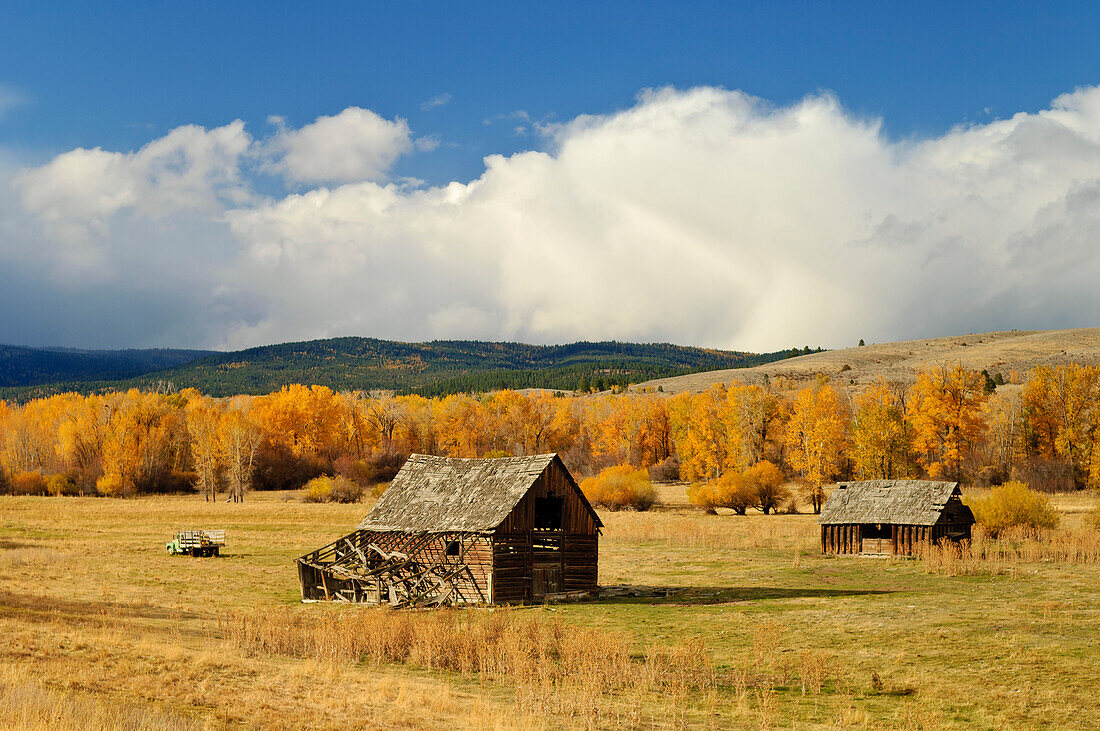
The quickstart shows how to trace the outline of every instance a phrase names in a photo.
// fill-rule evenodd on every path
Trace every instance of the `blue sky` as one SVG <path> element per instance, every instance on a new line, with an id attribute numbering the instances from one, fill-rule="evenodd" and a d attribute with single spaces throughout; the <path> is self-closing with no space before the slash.
<path id="1" fill-rule="evenodd" d="M 237 347 L 342 334 L 402 339 L 471 338 L 551 342 L 608 338 L 764 350 L 805 343 L 828 346 L 1010 328 L 1034 329 L 1100 325 L 1100 57 L 1096 3 L 480 3 L 473 10 L 454 3 L 6 3 L 0 21 L 0 313 L 0 342 L 81 347 Z"/>
<path id="2" fill-rule="evenodd" d="M 626 108 L 643 87 L 715 85 L 743 91 L 783 105 L 818 90 L 832 90 L 854 113 L 882 118 L 891 136 L 938 134 L 957 124 L 1040 109 L 1058 94 L 1100 81 L 1100 44 L 1095 43 L 1100 7 L 1096 3 L 928 2 L 729 2 L 479 3 L 473 12 L 455 3 L 146 3 L 72 3 L 8 2 L 0 29 L 0 83 L 27 100 L 0 122 L 0 139 L 32 156 L 81 146 L 128 150 L 183 123 L 216 126 L 238 118 L 259 129 L 272 114 L 299 125 L 350 106 L 364 106 L 387 118 L 404 117 L 418 134 L 438 136 L 442 144 L 433 155 L 405 160 L 399 172 L 433 182 L 476 177 L 484 155 L 531 148 L 509 116 L 522 109 L 534 120 L 553 121 Z M 424 110 L 423 102 L 449 94 L 448 104 Z"/>

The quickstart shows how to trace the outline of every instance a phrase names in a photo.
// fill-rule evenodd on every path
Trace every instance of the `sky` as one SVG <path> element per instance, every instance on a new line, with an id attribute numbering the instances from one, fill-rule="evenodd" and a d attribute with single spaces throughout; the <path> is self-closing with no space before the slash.
<path id="1" fill-rule="evenodd" d="M 350 334 L 404 340 L 472 338 L 546 343 L 612 339 L 767 351 L 806 343 L 828 347 L 981 331 L 1100 326 L 1100 91 L 1100 5 L 1080 3 L 568 3 L 481 3 L 473 10 L 450 3 L 8 3 L 0 29 L 0 343 L 79 347 L 239 347 Z"/>

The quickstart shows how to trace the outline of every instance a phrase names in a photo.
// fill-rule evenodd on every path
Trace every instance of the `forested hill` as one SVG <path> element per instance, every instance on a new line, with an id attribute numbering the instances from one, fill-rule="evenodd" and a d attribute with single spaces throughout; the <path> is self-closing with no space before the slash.
<path id="1" fill-rule="evenodd" d="M 0 387 L 22 387 L 59 382 L 82 382 L 86 381 L 128 379 L 148 373 L 178 366 L 211 354 L 214 351 L 165 349 L 97 350 L 85 350 L 54 348 L 33 348 L 0 344 Z"/>
<path id="2" fill-rule="evenodd" d="M 79 373 L 47 383 L 41 379 L 19 382 L 5 371 L 1 397 L 23 399 L 69 390 L 87 392 L 134 387 L 179 389 L 193 387 L 211 396 L 267 393 L 293 383 L 326 385 L 338 390 L 385 390 L 429 396 L 507 388 L 574 389 L 588 385 L 603 388 L 705 370 L 754 366 L 788 356 L 790 351 L 758 354 L 660 344 L 605 342 L 547 346 L 475 341 L 440 341 L 409 343 L 350 337 L 264 346 L 235 352 L 206 354 L 190 362 L 126 377 L 85 377 Z"/>

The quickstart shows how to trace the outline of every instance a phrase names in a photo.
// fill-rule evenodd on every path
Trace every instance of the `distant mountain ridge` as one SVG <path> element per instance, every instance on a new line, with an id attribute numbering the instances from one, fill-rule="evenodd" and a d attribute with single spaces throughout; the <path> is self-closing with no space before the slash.
<path id="1" fill-rule="evenodd" d="M 579 342 L 566 345 L 530 345 L 510 342 L 448 341 L 408 343 L 355 336 L 263 346 L 232 352 L 188 351 L 70 351 L 2 346 L 0 356 L 0 396 L 19 400 L 66 391 L 90 392 L 128 388 L 195 388 L 211 396 L 269 393 L 291 383 L 325 385 L 338 390 L 387 390 L 431 396 L 509 388 L 573 389 L 584 382 L 607 387 L 707 370 L 749 367 L 786 357 L 787 351 L 762 354 L 662 344 L 607 342 Z M 6 358 L 4 349 L 26 351 Z"/>
<path id="2" fill-rule="evenodd" d="M 36 348 L 0 344 L 0 387 L 25 387 L 62 381 L 109 380 L 133 378 L 150 372 L 178 366 L 210 354 L 214 351 L 172 349 L 83 350 L 67 348 Z"/>

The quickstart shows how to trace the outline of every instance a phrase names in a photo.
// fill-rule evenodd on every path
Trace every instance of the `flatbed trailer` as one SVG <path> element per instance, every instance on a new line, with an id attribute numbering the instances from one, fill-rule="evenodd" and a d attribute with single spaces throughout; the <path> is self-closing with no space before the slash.
<path id="1" fill-rule="evenodd" d="M 177 532 L 174 540 L 166 544 L 166 549 L 169 554 L 176 555 L 184 554 L 194 556 L 218 556 L 221 548 L 225 546 L 225 529 L 205 530 L 182 530 Z"/>

